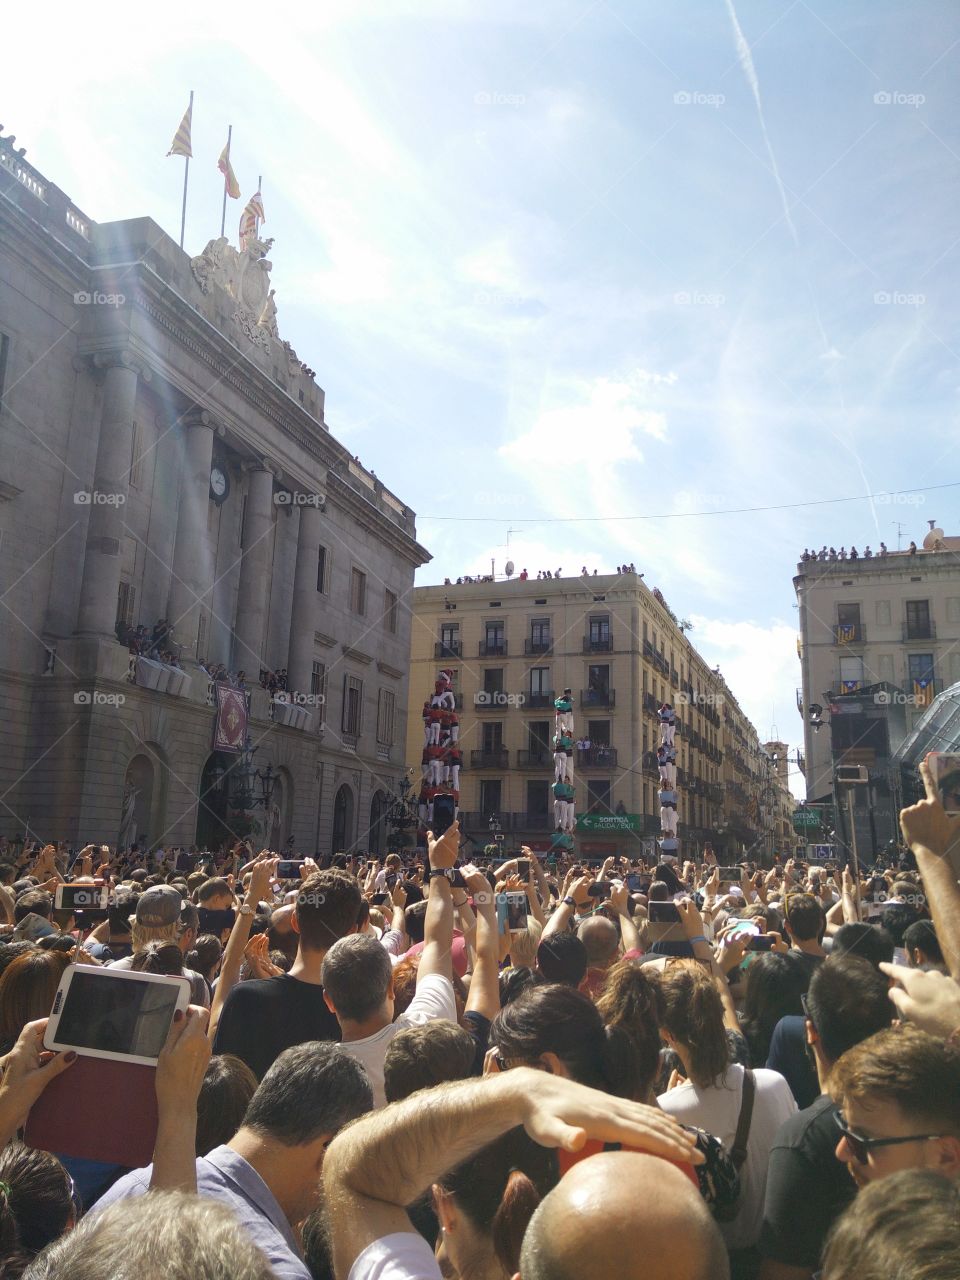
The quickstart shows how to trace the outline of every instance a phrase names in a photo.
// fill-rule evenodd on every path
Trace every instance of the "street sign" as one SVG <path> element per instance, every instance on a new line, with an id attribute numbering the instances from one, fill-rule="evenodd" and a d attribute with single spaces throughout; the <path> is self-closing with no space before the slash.
<path id="1" fill-rule="evenodd" d="M 576 821 L 576 831 L 581 832 L 633 831 L 642 830 L 642 815 L 634 814 L 581 814 Z"/>
<path id="2" fill-rule="evenodd" d="M 831 860 L 834 856 L 834 846 L 831 844 L 807 844 L 807 861 L 819 861 L 823 862 Z"/>
<path id="3" fill-rule="evenodd" d="M 795 831 L 799 831 L 811 828 L 818 828 L 821 824 L 821 820 L 819 812 L 815 809 L 799 808 L 792 813 L 792 821 Z"/>

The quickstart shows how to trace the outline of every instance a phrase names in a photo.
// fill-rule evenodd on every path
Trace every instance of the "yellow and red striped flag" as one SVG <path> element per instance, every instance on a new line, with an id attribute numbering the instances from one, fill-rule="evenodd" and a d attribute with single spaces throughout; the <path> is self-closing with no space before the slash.
<path id="1" fill-rule="evenodd" d="M 218 161 L 218 168 L 225 176 L 225 190 L 227 195 L 234 199 L 238 199 L 241 194 L 240 187 L 230 161 L 230 146 L 229 141 L 224 148 Z"/>
<path id="2" fill-rule="evenodd" d="M 192 122 L 192 95 L 191 102 L 184 114 L 167 155 L 180 155 L 192 158 L 191 132 Z"/>
<path id="3" fill-rule="evenodd" d="M 247 240 L 255 235 L 258 229 L 258 222 L 265 222 L 265 216 L 260 189 L 249 200 L 242 213 L 239 226 L 239 241 L 241 253 L 245 248 Z"/>

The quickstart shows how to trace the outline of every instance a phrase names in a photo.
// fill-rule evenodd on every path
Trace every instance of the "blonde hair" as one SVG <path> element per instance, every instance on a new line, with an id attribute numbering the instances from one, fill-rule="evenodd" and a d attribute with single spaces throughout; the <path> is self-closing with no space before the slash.
<path id="1" fill-rule="evenodd" d="M 142 924 L 134 918 L 131 924 L 131 937 L 132 949 L 134 953 L 141 951 L 151 942 L 179 942 L 179 921 L 174 921 L 170 926 L 150 927 Z"/>
<path id="2" fill-rule="evenodd" d="M 536 957 L 543 930 L 541 923 L 534 917 L 528 915 L 526 928 L 518 931 L 512 935 L 510 945 L 510 956 L 512 964 L 515 968 L 533 968 L 536 962 Z"/>

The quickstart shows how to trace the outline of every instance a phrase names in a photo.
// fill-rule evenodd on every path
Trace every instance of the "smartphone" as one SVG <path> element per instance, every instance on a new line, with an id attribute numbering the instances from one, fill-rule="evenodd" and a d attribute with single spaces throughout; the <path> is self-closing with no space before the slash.
<path id="1" fill-rule="evenodd" d="M 442 834 L 446 832 L 455 820 L 456 812 L 454 797 L 448 794 L 438 794 L 433 801 L 433 816 L 432 829 L 434 837 L 438 839 Z"/>
<path id="2" fill-rule="evenodd" d="M 166 1040 L 175 1012 L 186 1010 L 190 997 L 190 984 L 187 978 L 70 964 L 62 975 L 44 1037 L 44 1048 L 56 1051 L 74 1050 L 83 1055 L 154 1066 Z"/>
<path id="3" fill-rule="evenodd" d="M 680 914 L 675 902 L 667 902 L 653 901 L 648 903 L 648 920 L 652 923 L 666 924 L 680 922 Z"/>
<path id="4" fill-rule="evenodd" d="M 400 878 L 399 874 L 395 872 L 387 872 L 385 878 L 387 887 L 390 889 L 394 888 Z"/>
<path id="5" fill-rule="evenodd" d="M 500 896 L 505 899 L 506 913 L 506 927 L 513 931 L 523 930 L 527 928 L 527 921 L 529 906 L 526 894 L 518 891 L 510 891 Z"/>
<path id="6" fill-rule="evenodd" d="M 960 814 L 960 753 L 931 753 L 928 759 L 933 778 L 939 792 L 941 801 L 946 812 L 955 815 Z"/>
<path id="7" fill-rule="evenodd" d="M 647 893 L 652 882 L 649 876 L 634 872 L 629 872 L 625 878 L 625 883 L 630 892 Z"/>
<path id="8" fill-rule="evenodd" d="M 609 899 L 612 887 L 609 883 L 601 882 L 596 882 L 588 886 L 587 892 L 590 897 L 600 899 Z"/>
<path id="9" fill-rule="evenodd" d="M 105 915 L 109 898 L 109 889 L 107 885 L 98 883 L 75 883 L 71 884 L 59 884 L 55 890 L 54 910 L 75 912 L 80 909 L 85 912 L 100 911 Z"/>
<path id="10" fill-rule="evenodd" d="M 739 885 L 741 881 L 741 869 L 738 865 L 731 867 L 719 867 L 719 874 L 720 884 L 727 883 Z"/>
<path id="11" fill-rule="evenodd" d="M 199 932 L 205 934 L 212 934 L 218 936 L 225 930 L 233 927 L 236 917 L 235 909 L 231 908 L 217 910 L 199 907 L 198 911 L 199 923 Z"/>
<path id="12" fill-rule="evenodd" d="M 530 860 L 527 858 L 517 858 L 517 874 L 521 879 L 526 880 L 529 878 L 530 870 Z"/>
<path id="13" fill-rule="evenodd" d="M 175 865 L 175 870 L 184 872 L 191 873 L 195 870 L 200 858 L 199 854 L 196 855 L 182 852 L 177 854 Z"/>
<path id="14" fill-rule="evenodd" d="M 304 860 L 286 860 L 282 859 L 278 861 L 276 876 L 281 880 L 290 879 L 299 879 L 301 870 L 304 864 Z"/>
<path id="15" fill-rule="evenodd" d="M 378 907 L 386 905 L 391 903 L 391 895 L 387 892 L 380 892 L 372 895 L 371 900 L 371 905 Z"/>
<path id="16" fill-rule="evenodd" d="M 750 937 L 747 944 L 747 951 L 764 952 L 772 951 L 776 941 L 771 934 L 758 934 Z"/>

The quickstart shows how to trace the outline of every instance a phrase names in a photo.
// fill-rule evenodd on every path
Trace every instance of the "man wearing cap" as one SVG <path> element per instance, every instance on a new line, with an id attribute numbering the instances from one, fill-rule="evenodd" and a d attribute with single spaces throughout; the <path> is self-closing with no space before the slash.
<path id="1" fill-rule="evenodd" d="M 196 907 L 184 901 L 178 890 L 168 885 L 156 885 L 145 891 L 138 900 L 131 928 L 132 955 L 113 962 L 108 967 L 123 969 L 132 969 L 133 957 L 151 942 L 175 942 L 184 954 L 194 945 L 199 928 L 199 918 Z M 209 1008 L 209 992 L 203 976 L 192 969 L 184 968 L 183 973 L 191 982 L 191 1003 Z"/>

